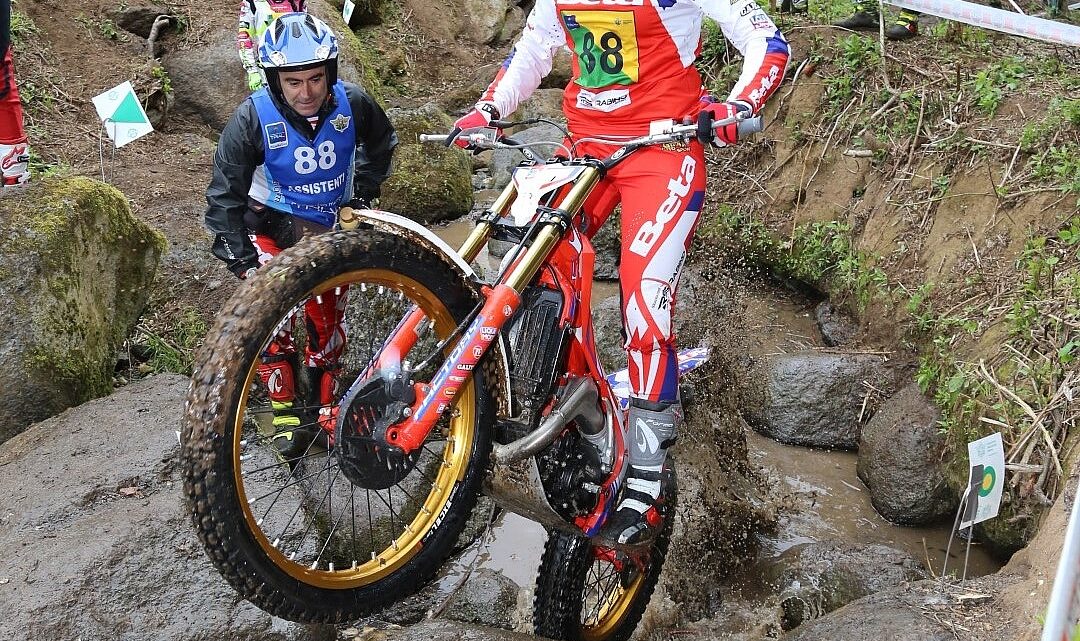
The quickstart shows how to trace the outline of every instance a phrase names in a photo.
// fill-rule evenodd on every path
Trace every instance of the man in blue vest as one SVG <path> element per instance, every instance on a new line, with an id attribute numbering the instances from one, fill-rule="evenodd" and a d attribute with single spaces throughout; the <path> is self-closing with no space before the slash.
<path id="1" fill-rule="evenodd" d="M 237 277 L 246 278 L 280 251 L 296 243 L 304 235 L 332 230 L 339 208 L 345 205 L 361 208 L 379 195 L 380 185 L 389 175 L 396 134 L 384 111 L 359 86 L 337 80 L 337 40 L 325 23 L 307 13 L 289 13 L 276 18 L 264 32 L 258 56 L 268 84 L 240 104 L 222 133 L 214 159 L 213 175 L 206 193 L 208 204 L 204 222 L 214 237 L 213 251 Z M 274 412 L 274 444 L 286 460 L 302 456 L 313 442 L 325 443 L 327 436 L 298 398 L 293 362 L 299 353 L 288 327 L 264 351 L 258 373 L 268 390 Z M 305 304 L 304 314 L 308 339 L 303 355 L 314 402 L 326 406 L 334 397 L 334 372 L 345 345 L 342 295 L 320 297 Z"/>

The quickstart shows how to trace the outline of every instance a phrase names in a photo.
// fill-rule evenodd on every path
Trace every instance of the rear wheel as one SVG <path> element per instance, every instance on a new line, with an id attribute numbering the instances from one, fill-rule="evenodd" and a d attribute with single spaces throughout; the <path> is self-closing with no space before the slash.
<path id="1" fill-rule="evenodd" d="M 428 380 L 445 357 L 436 348 L 472 310 L 477 298 L 470 286 L 437 256 L 400 237 L 373 231 L 350 231 L 311 237 L 284 252 L 241 287 L 223 310 L 200 351 L 187 401 L 182 438 L 185 487 L 196 529 L 214 565 L 242 596 L 274 615 L 297 621 L 340 621 L 365 616 L 421 588 L 444 562 L 475 504 L 491 445 L 492 405 L 481 368 L 477 368 L 420 449 L 406 456 L 363 444 L 363 432 L 347 447 L 335 447 L 316 420 L 320 410 L 335 405 L 348 384 L 362 374 L 403 317 L 417 306 L 425 315 L 415 347 L 400 360 L 429 364 L 412 376 L 417 381 Z M 267 354 L 285 344 L 297 376 L 305 379 L 305 344 L 323 344 L 312 335 L 322 330 L 305 315 L 328 301 L 339 309 L 344 345 L 331 366 L 311 372 L 332 372 L 338 384 L 316 379 L 301 383 L 289 415 L 300 417 L 300 425 L 283 428 L 319 436 L 286 458 L 281 451 L 280 403 L 274 408 L 259 369 Z M 376 419 L 385 408 L 354 408 L 345 424 L 360 431 L 360 415 Z"/>
<path id="2" fill-rule="evenodd" d="M 568 641 L 624 641 L 630 637 L 641 618 L 656 586 L 668 548 L 673 526 L 677 491 L 674 469 L 671 469 L 661 513 L 663 520 L 661 529 L 651 547 L 633 555 L 592 544 L 589 539 L 560 531 L 550 531 L 539 569 L 534 604 L 535 633 L 539 636 Z"/>

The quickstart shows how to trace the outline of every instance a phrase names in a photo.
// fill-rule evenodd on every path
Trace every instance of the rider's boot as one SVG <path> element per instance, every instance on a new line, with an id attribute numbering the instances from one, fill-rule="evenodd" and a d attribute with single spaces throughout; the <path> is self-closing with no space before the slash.
<path id="1" fill-rule="evenodd" d="M 682 419 L 682 408 L 678 402 L 652 402 L 633 398 L 628 413 L 629 467 L 619 503 L 614 513 L 608 519 L 602 531 L 603 538 L 622 544 L 634 545 L 651 542 L 659 532 L 663 521 L 660 511 L 665 484 L 668 480 L 664 471 L 667 449 L 675 442 L 676 430 Z"/>
<path id="2" fill-rule="evenodd" d="M 338 412 L 338 408 L 336 403 L 338 394 L 337 370 L 310 365 L 307 369 L 307 376 L 311 390 L 311 394 L 318 406 L 317 422 L 323 433 L 319 435 L 319 439 L 326 439 L 328 445 L 332 443 Z"/>
<path id="3" fill-rule="evenodd" d="M 2 170 L 2 191 L 5 193 L 20 188 L 31 178 L 28 166 L 29 156 L 28 144 L 24 141 L 16 144 L 0 144 L 0 170 Z"/>
<path id="4" fill-rule="evenodd" d="M 834 26 L 854 30 L 865 30 L 878 29 L 878 11 L 875 4 L 865 0 L 856 0 L 853 14 L 846 19 L 833 23 Z"/>
<path id="5" fill-rule="evenodd" d="M 915 37 L 918 33 L 918 26 L 919 14 L 905 9 L 900 12 L 895 22 L 885 30 L 885 36 L 891 40 L 905 40 Z"/>
<path id="6" fill-rule="evenodd" d="M 296 404 L 295 383 L 292 366 L 288 360 L 288 354 L 277 353 L 263 356 L 257 370 L 258 376 L 267 388 L 274 416 L 272 422 L 274 432 L 270 438 L 275 448 L 286 461 L 300 457 L 305 453 L 321 431 L 318 427 L 310 424 L 305 425 L 303 409 Z"/>

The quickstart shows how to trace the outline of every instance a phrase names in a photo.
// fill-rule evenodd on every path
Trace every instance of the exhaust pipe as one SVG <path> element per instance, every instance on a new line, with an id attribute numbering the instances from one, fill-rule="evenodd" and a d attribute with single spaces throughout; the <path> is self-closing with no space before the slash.
<path id="1" fill-rule="evenodd" d="M 582 377 L 568 384 L 568 390 L 552 411 L 534 431 L 508 444 L 496 444 L 492 452 L 492 459 L 497 464 L 507 465 L 533 456 L 552 443 L 568 422 L 576 421 L 581 430 L 590 434 L 598 433 L 605 428 L 604 416 L 598 406 L 598 394 L 595 384 L 588 378 Z"/>

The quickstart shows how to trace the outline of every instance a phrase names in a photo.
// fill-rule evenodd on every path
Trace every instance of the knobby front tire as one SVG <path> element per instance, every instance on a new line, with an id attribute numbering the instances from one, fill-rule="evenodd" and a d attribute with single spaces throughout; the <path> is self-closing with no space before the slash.
<path id="1" fill-rule="evenodd" d="M 295 459 L 285 460 L 270 441 L 283 430 L 274 427 L 274 410 L 256 370 L 272 341 L 296 346 L 291 358 L 298 378 L 297 411 L 311 425 L 322 406 L 335 405 L 345 386 L 362 373 L 398 322 L 415 304 L 428 317 L 416 347 L 401 359 L 421 364 L 470 312 L 478 298 L 468 283 L 436 255 L 400 237 L 371 230 L 332 233 L 306 238 L 261 269 L 224 307 L 198 355 L 185 409 L 182 442 L 183 483 L 195 528 L 214 566 L 242 596 L 272 615 L 299 622 L 339 622 L 369 615 L 423 587 L 444 563 L 475 504 L 491 447 L 493 404 L 480 366 L 457 394 L 456 401 L 416 453 L 406 458 L 373 446 L 349 461 L 351 475 L 343 475 L 336 449 L 316 442 Z M 304 317 L 313 301 L 322 304 L 327 298 L 341 302 L 346 347 L 334 375 L 339 379 L 331 403 L 319 398 L 318 381 L 304 381 L 304 345 L 317 328 Z M 414 378 L 427 381 L 441 363 L 445 351 Z"/>
<path id="2" fill-rule="evenodd" d="M 534 603 L 534 629 L 538 636 L 567 641 L 626 641 L 632 634 L 644 613 L 657 584 L 668 549 L 673 527 L 677 493 L 674 468 L 670 472 L 672 481 L 665 490 L 661 530 L 647 552 L 643 567 L 634 567 L 631 562 L 610 549 L 594 546 L 588 538 L 556 530 L 550 531 L 539 568 Z"/>

